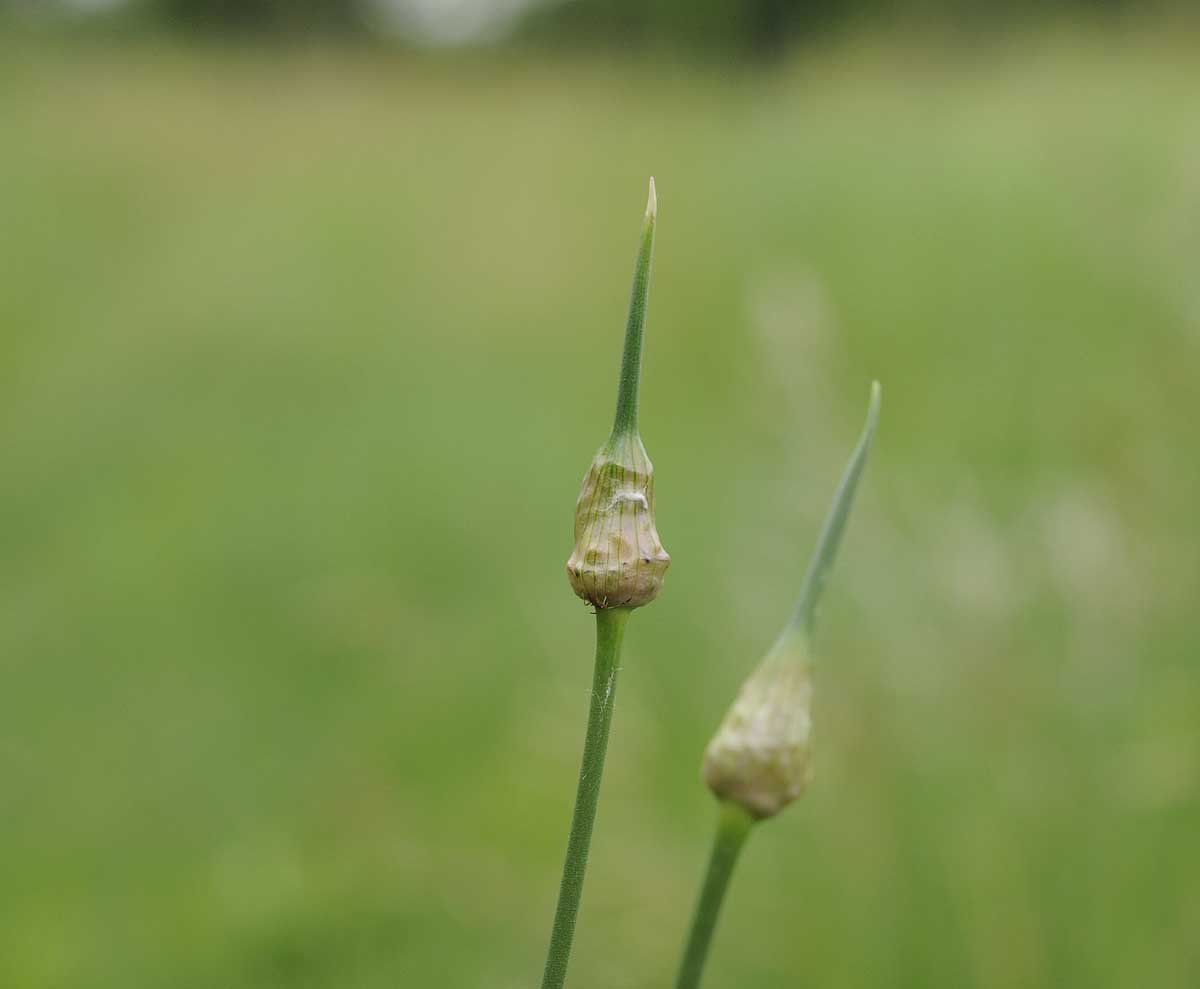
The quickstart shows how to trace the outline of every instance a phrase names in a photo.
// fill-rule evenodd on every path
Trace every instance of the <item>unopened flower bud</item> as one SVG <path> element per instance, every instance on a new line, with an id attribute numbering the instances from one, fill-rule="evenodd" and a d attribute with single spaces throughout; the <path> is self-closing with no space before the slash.
<path id="1" fill-rule="evenodd" d="M 567 563 L 568 578 L 576 594 L 598 607 L 640 607 L 659 595 L 670 560 L 655 528 L 653 469 L 639 436 L 627 432 L 606 445 L 597 455 L 584 478 L 575 513 L 575 548 Z"/>
<path id="2" fill-rule="evenodd" d="M 811 665 L 804 636 L 798 635 L 783 638 L 743 685 L 738 696 L 706 750 L 703 769 L 706 782 L 718 797 L 741 805 L 756 818 L 774 816 L 804 791 L 811 777 L 810 752 L 812 683 Z"/>
<path id="3" fill-rule="evenodd" d="M 772 817 L 803 792 L 811 778 L 812 684 L 811 646 L 816 607 L 833 562 L 868 453 L 878 417 L 880 390 L 877 381 L 873 384 L 866 426 L 843 476 L 804 581 L 795 615 L 769 653 L 744 684 L 706 751 L 703 768 L 706 782 L 719 799 L 737 803 L 755 818 Z"/>
<path id="4" fill-rule="evenodd" d="M 636 264 L 622 361 L 616 413 L 612 433 L 586 473 L 575 509 L 574 549 L 567 563 L 568 578 L 575 593 L 598 609 L 619 607 L 634 608 L 648 603 L 659 595 L 670 560 L 655 528 L 653 468 L 638 433 L 637 417 L 641 359 L 657 206 L 654 182 L 652 178 Z"/>

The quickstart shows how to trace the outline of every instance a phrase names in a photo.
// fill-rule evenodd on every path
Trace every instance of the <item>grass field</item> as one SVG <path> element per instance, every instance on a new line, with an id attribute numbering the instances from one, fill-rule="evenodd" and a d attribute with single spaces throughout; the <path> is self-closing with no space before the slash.
<path id="1" fill-rule="evenodd" d="M 442 59 L 332 51 L 227 52 L 154 46 L 0 47 L 0 984 L 14 988 L 530 987 L 540 973 L 569 814 L 590 675 L 593 622 L 564 579 L 578 481 L 609 426 L 631 265 L 648 174 L 656 175 L 661 209 L 643 391 L 643 433 L 658 474 L 659 529 L 674 561 L 662 600 L 633 616 L 571 985 L 615 989 L 668 986 L 711 832 L 713 803 L 699 780 L 700 753 L 736 688 L 783 621 L 875 376 L 885 384 L 881 432 L 822 617 L 817 779 L 807 798 L 757 834 L 737 875 L 709 969 L 710 988 L 1193 987 L 1200 984 L 1200 551 L 1200 438 L 1200 41 L 1058 34 L 955 55 L 909 44 L 849 44 L 758 73 L 670 60 Z"/>

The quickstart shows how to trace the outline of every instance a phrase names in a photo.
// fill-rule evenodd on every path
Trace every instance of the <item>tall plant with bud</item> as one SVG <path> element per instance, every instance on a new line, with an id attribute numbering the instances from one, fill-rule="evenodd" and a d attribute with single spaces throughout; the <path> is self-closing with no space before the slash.
<path id="1" fill-rule="evenodd" d="M 584 476 L 575 512 L 575 544 L 566 566 L 572 589 L 595 610 L 597 634 L 592 688 L 580 774 L 542 988 L 559 989 L 564 985 L 583 885 L 613 711 L 619 657 L 626 624 L 633 610 L 654 600 L 660 592 L 670 560 L 656 529 L 653 470 L 638 431 L 638 394 L 657 210 L 656 188 L 652 178 L 635 267 L 612 431 Z M 716 837 L 678 976 L 677 989 L 698 987 L 724 895 L 740 852 L 755 823 L 775 815 L 802 793 L 810 778 L 812 640 L 816 608 L 834 560 L 873 437 L 879 411 L 880 387 L 873 383 L 866 426 L 844 474 L 802 587 L 795 613 L 759 667 L 749 677 L 704 754 L 704 777 L 720 803 Z"/>
<path id="2" fill-rule="evenodd" d="M 620 652 L 626 624 L 633 610 L 654 600 L 660 592 L 670 560 L 655 528 L 653 470 L 638 431 L 638 398 L 657 209 L 656 189 L 652 177 L 635 266 L 620 372 L 616 409 L 611 433 L 586 472 L 575 510 L 575 546 L 565 566 L 572 589 L 595 609 L 597 636 L 592 690 L 581 767 L 562 878 L 542 985 L 544 989 L 557 989 L 564 984 L 583 885 L 611 723 Z"/>

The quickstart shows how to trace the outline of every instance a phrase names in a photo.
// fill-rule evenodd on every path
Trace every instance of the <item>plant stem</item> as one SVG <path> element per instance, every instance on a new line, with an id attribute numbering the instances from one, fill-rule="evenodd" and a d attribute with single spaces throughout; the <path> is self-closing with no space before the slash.
<path id="1" fill-rule="evenodd" d="M 625 627 L 632 610 L 624 607 L 597 610 L 597 639 L 592 691 L 580 774 L 561 883 L 541 989 L 561 989 L 564 983 L 582 891 L 608 741 L 615 695 L 619 656 Z"/>
<path id="2" fill-rule="evenodd" d="M 743 807 L 730 801 L 721 801 L 717 830 L 709 864 L 700 896 L 696 906 L 688 941 L 681 963 L 675 989 L 698 989 L 722 903 L 737 859 L 755 820 Z"/>

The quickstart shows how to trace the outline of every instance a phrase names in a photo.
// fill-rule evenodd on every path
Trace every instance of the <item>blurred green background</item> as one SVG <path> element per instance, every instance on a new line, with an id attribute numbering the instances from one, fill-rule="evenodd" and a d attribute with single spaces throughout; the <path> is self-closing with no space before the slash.
<path id="1" fill-rule="evenodd" d="M 0 978 L 3 987 L 530 987 L 540 975 L 574 786 L 590 677 L 594 624 L 564 579 L 578 481 L 609 426 L 634 249 L 649 174 L 658 180 L 660 217 L 643 386 L 643 433 L 658 474 L 659 528 L 674 561 L 662 599 L 633 619 L 570 985 L 645 989 L 669 985 L 714 822 L 698 759 L 718 719 L 786 616 L 875 376 L 885 384 L 881 431 L 821 619 L 817 781 L 803 801 L 758 832 L 735 879 L 706 980 L 716 988 L 1200 986 L 1200 737 L 1197 371 L 1200 354 L 1200 36 L 1182 20 L 1088 17 L 973 32 L 848 19 L 774 49 L 606 44 L 585 33 L 428 49 L 411 38 L 170 34 L 141 22 L 37 17 L 9 9 L 0 48 Z"/>

